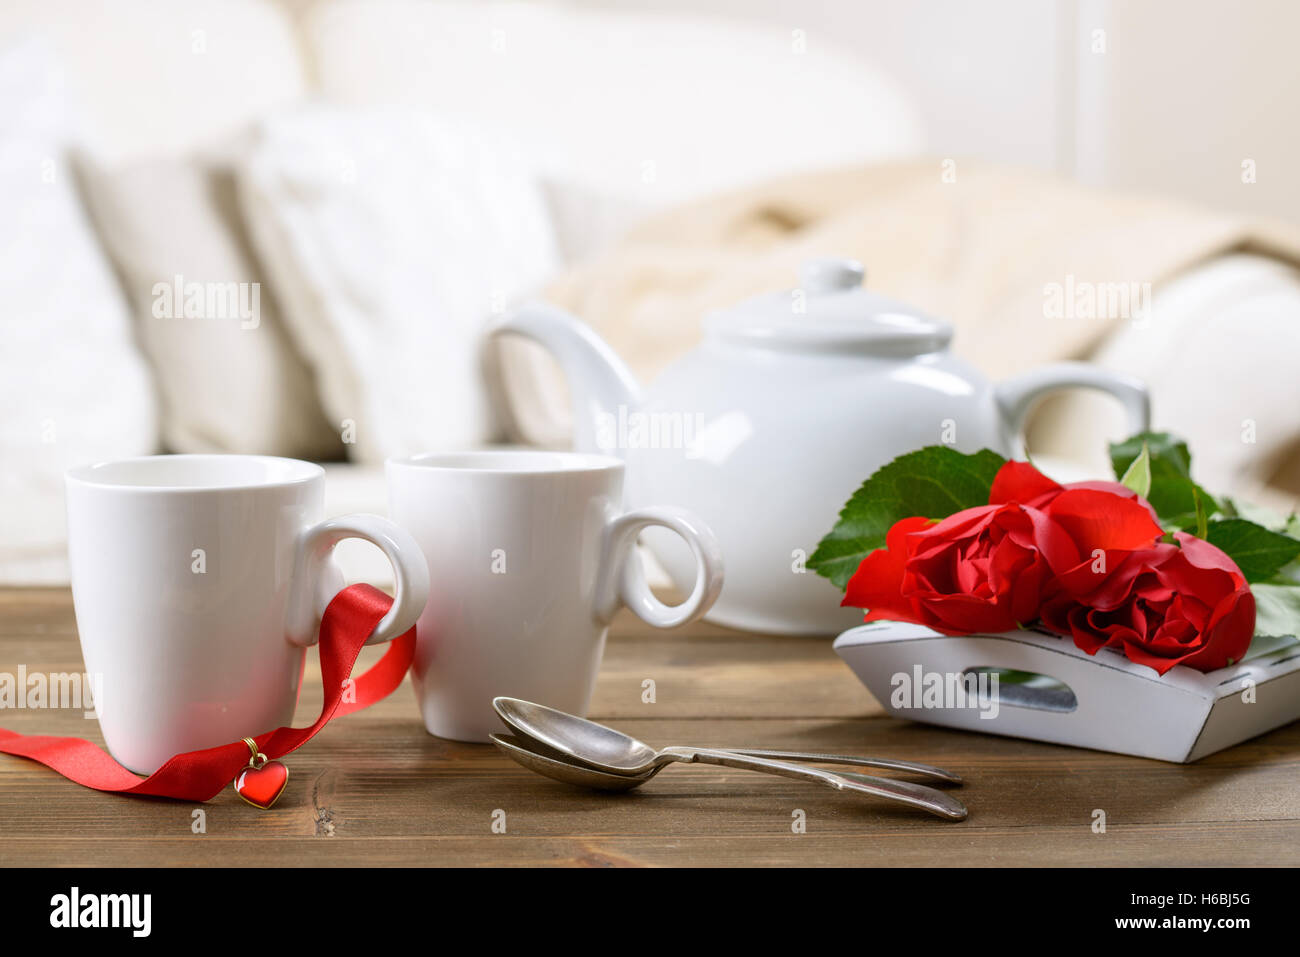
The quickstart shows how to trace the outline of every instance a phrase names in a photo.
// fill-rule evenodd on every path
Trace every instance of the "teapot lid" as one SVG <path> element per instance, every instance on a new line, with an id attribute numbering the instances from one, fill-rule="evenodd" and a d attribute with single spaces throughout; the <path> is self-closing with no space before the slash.
<path id="1" fill-rule="evenodd" d="M 911 307 L 862 288 L 866 270 L 859 262 L 849 259 L 816 259 L 805 262 L 800 271 L 800 288 L 759 296 L 707 317 L 703 324 L 708 335 L 728 341 L 753 346 L 800 351 L 852 352 L 880 356 L 909 356 L 944 350 L 952 339 L 953 329 L 949 323 L 926 315 Z"/>

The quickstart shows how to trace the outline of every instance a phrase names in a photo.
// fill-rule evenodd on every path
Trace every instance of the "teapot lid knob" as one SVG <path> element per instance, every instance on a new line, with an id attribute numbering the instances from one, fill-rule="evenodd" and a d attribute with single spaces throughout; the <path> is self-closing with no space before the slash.
<path id="1" fill-rule="evenodd" d="M 859 261 L 845 258 L 820 258 L 807 261 L 801 266 L 799 275 L 801 288 L 808 294 L 820 294 L 852 290 L 861 286 L 865 278 L 865 268 Z"/>
<path id="2" fill-rule="evenodd" d="M 861 288 L 866 273 L 862 263 L 847 257 L 824 257 L 805 261 L 799 271 L 800 286 L 791 290 L 761 294 L 706 317 L 704 326 L 711 337 L 748 347 L 902 358 L 946 350 L 952 336 L 952 326 L 869 289 Z"/>

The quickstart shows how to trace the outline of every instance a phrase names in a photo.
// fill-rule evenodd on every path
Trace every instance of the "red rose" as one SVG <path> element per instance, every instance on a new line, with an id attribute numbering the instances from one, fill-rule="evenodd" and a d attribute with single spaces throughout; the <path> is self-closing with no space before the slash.
<path id="1" fill-rule="evenodd" d="M 847 587 L 843 604 L 869 609 L 865 620 L 899 620 L 923 624 L 947 634 L 1008 631 L 1038 618 L 1041 606 L 1059 590 L 1055 577 L 1094 562 L 1098 549 L 1116 559 L 1129 550 L 1151 545 L 1162 532 L 1146 506 L 1124 488 L 1124 495 L 1094 487 L 1063 488 L 1023 463 L 1006 463 L 995 478 L 991 505 L 967 509 L 935 524 L 922 517 L 901 520 L 888 531 L 885 549 L 874 551 L 862 561 Z M 1043 506 L 1037 508 L 1012 499 L 1019 494 Z"/>
<path id="2" fill-rule="evenodd" d="M 1134 491 L 1118 482 L 1103 480 L 1084 481 L 1062 485 L 1044 475 L 1028 462 L 1008 461 L 1000 468 L 991 486 L 989 504 L 1014 502 L 1033 507 L 1044 507 L 1067 490 L 1088 490 L 1104 492 L 1137 501 L 1147 509 L 1153 518 L 1157 517 L 1154 509 Z"/>
<path id="3" fill-rule="evenodd" d="M 1223 551 L 1196 537 L 1178 532 L 1176 545 L 1158 541 L 1162 534 L 1152 506 L 1125 486 L 1112 482 L 1055 483 L 1027 463 L 1007 462 L 1000 469 L 991 487 L 989 505 L 967 509 L 937 523 L 922 517 L 903 519 L 890 528 L 885 547 L 866 556 L 848 584 L 843 604 L 867 608 L 866 621 L 885 619 L 920 623 L 947 634 L 1008 631 L 1037 619 L 1051 630 L 1070 637 L 1090 655 L 1105 645 L 1121 649 L 1130 660 L 1151 666 L 1161 674 L 1180 663 L 1208 672 L 1243 657 L 1255 632 L 1255 601 L 1240 570 Z"/>
<path id="4" fill-rule="evenodd" d="M 1122 556 L 1116 566 L 1096 570 L 1085 564 L 1059 577 L 1061 591 L 1044 605 L 1041 622 L 1051 630 L 1072 637 L 1076 645 L 1090 654 L 1105 646 L 1121 648 L 1130 660 L 1150 666 L 1162 675 L 1178 663 L 1209 672 L 1241 659 L 1253 638 L 1255 623 L 1255 601 L 1241 572 L 1226 554 L 1207 542 L 1185 533 L 1176 533 L 1178 545 L 1162 543 Z"/>

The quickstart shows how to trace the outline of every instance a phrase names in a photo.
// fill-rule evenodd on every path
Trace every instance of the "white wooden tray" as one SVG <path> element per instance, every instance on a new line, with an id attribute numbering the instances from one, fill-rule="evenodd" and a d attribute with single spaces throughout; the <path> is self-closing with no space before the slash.
<path id="1" fill-rule="evenodd" d="M 1090 657 L 1069 639 L 1030 629 L 1007 634 L 948 637 L 919 625 L 877 622 L 853 628 L 838 636 L 833 647 L 889 713 L 929 724 L 1127 754 L 1179 763 L 1190 762 L 1300 718 L 1300 640 L 1258 637 L 1241 663 L 1206 674 L 1180 665 L 1161 676 L 1110 648 Z M 998 671 L 996 705 L 950 694 L 937 706 L 912 692 L 916 685 L 935 682 L 935 674 L 950 685 L 990 668 Z"/>

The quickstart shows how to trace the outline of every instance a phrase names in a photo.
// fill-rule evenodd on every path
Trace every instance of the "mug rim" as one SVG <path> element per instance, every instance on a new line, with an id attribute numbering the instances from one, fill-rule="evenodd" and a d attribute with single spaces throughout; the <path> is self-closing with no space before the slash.
<path id="1" fill-rule="evenodd" d="M 510 476 L 588 474 L 624 470 L 623 460 L 612 456 L 565 450 L 503 448 L 419 453 L 412 455 L 391 457 L 386 460 L 386 468 L 445 474 L 489 475 Z M 520 465 L 501 466 L 485 463 L 503 460 L 512 461 Z"/>
<path id="2" fill-rule="evenodd" d="M 319 464 L 289 457 L 236 453 L 178 453 L 126 457 L 78 466 L 65 470 L 65 482 L 90 488 L 128 493 L 184 493 L 282 488 L 308 484 L 324 477 L 325 471 Z M 179 484 L 175 482 L 143 482 L 109 478 L 110 470 L 137 467 L 145 463 L 215 461 L 228 463 L 236 461 L 270 464 L 288 470 L 289 474 L 284 478 L 234 482 L 206 482 L 191 484 Z"/>

